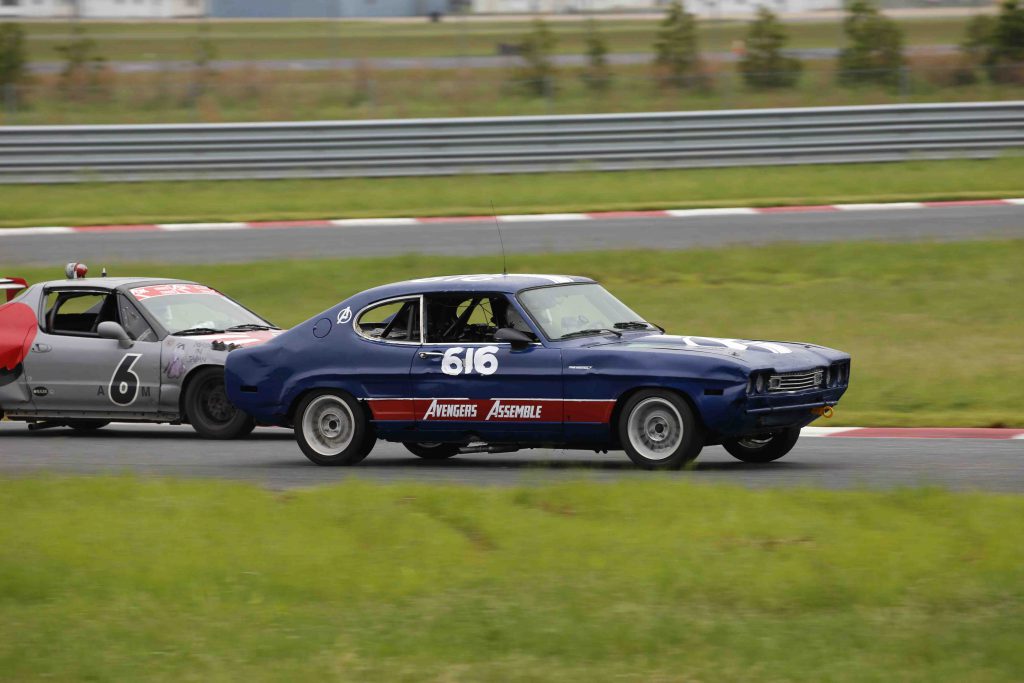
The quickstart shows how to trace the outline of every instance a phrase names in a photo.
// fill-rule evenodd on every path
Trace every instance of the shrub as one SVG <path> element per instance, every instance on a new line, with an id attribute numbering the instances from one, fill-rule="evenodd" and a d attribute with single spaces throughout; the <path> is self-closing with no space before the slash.
<path id="1" fill-rule="evenodd" d="M 595 91 L 605 91 L 611 83 L 611 74 L 607 60 L 608 49 L 606 40 L 599 30 L 596 22 L 593 18 L 587 20 L 585 41 L 588 64 L 582 73 L 582 77 L 587 87 Z"/>
<path id="2" fill-rule="evenodd" d="M 0 88 L 16 85 L 24 80 L 26 73 L 26 63 L 25 36 L 24 31 L 20 24 L 12 23 L 0 23 Z"/>
<path id="3" fill-rule="evenodd" d="M 677 87 L 700 84 L 700 64 L 696 20 L 693 14 L 686 12 L 680 0 L 674 0 L 669 6 L 665 16 L 660 25 L 655 44 L 655 65 L 658 72 L 659 79 L 662 84 Z"/>
<path id="4" fill-rule="evenodd" d="M 536 96 L 543 96 L 550 95 L 553 91 L 553 80 L 555 71 L 551 58 L 557 44 L 557 39 L 546 23 L 540 19 L 535 19 L 532 23 L 532 29 L 520 46 L 520 55 L 525 63 L 515 73 L 514 77 L 528 92 Z"/>
<path id="5" fill-rule="evenodd" d="M 793 87 L 799 79 L 802 64 L 799 60 L 785 55 L 783 50 L 787 37 L 782 24 L 771 10 L 763 6 L 758 9 L 757 17 L 750 25 L 746 40 L 745 54 L 739 63 L 739 69 L 746 84 L 750 87 L 760 89 L 785 88 Z"/>
<path id="6" fill-rule="evenodd" d="M 873 83 L 897 87 L 901 79 L 901 71 L 904 64 L 902 31 L 895 22 L 881 14 L 872 0 L 852 0 L 847 6 L 847 14 L 842 25 L 848 43 L 840 52 L 838 60 L 839 79 L 842 84 L 851 85 Z"/>

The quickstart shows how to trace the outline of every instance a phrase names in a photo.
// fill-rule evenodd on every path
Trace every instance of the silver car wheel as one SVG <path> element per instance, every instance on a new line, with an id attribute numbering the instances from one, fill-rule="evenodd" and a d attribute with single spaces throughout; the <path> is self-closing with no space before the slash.
<path id="1" fill-rule="evenodd" d="M 627 430 L 630 443 L 640 455 L 649 460 L 656 461 L 667 459 L 676 453 L 682 443 L 684 435 L 684 424 L 682 418 L 674 405 L 666 399 L 659 397 L 651 397 L 640 402 L 633 409 L 628 417 Z"/>
<path id="2" fill-rule="evenodd" d="M 347 403 L 337 396 L 323 395 L 310 402 L 302 416 L 302 430 L 307 442 L 312 449 L 322 456 L 329 457 L 339 455 L 351 444 L 355 430 L 355 420 Z"/>

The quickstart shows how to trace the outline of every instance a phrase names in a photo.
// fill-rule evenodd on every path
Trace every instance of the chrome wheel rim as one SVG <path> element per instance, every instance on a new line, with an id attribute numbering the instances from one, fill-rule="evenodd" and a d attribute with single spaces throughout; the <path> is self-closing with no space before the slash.
<path id="1" fill-rule="evenodd" d="M 676 453 L 683 440 L 684 434 L 683 420 L 675 406 L 665 398 L 652 397 L 643 400 L 634 407 L 630 414 L 627 424 L 627 431 L 631 445 L 645 459 L 657 461 L 667 459 Z"/>
<path id="2" fill-rule="evenodd" d="M 355 421 L 348 404 L 336 396 L 325 395 L 316 398 L 307 406 L 302 419 L 302 429 L 308 445 L 320 455 L 327 457 L 337 456 L 350 445 L 354 437 Z"/>
<path id="3" fill-rule="evenodd" d="M 741 446 L 750 449 L 759 449 L 769 444 L 774 438 L 774 434 L 762 437 L 749 437 L 738 439 L 737 443 Z"/>

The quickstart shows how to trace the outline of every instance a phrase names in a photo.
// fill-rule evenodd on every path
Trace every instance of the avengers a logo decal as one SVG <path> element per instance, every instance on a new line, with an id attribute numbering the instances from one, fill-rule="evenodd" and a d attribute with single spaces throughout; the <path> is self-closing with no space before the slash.
<path id="1" fill-rule="evenodd" d="M 346 307 L 340 311 L 337 317 L 337 324 L 345 324 L 350 320 L 352 316 L 352 312 L 350 307 Z"/>

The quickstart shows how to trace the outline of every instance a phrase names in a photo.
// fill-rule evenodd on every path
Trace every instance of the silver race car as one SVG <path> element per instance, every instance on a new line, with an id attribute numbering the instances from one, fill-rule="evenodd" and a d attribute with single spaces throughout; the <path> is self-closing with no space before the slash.
<path id="1" fill-rule="evenodd" d="M 209 287 L 189 281 L 145 278 L 85 277 L 88 268 L 81 264 L 69 264 L 65 273 L 68 278 L 29 286 L 19 278 L 0 278 L 0 291 L 6 292 L 7 303 L 0 305 L 0 417 L 28 422 L 30 430 L 62 425 L 80 430 L 95 430 L 113 421 L 188 423 L 204 438 L 224 439 L 242 436 L 254 429 L 253 419 L 230 404 L 224 391 L 223 368 L 228 353 L 235 348 L 260 344 L 279 334 L 281 330 L 235 301 Z"/>

